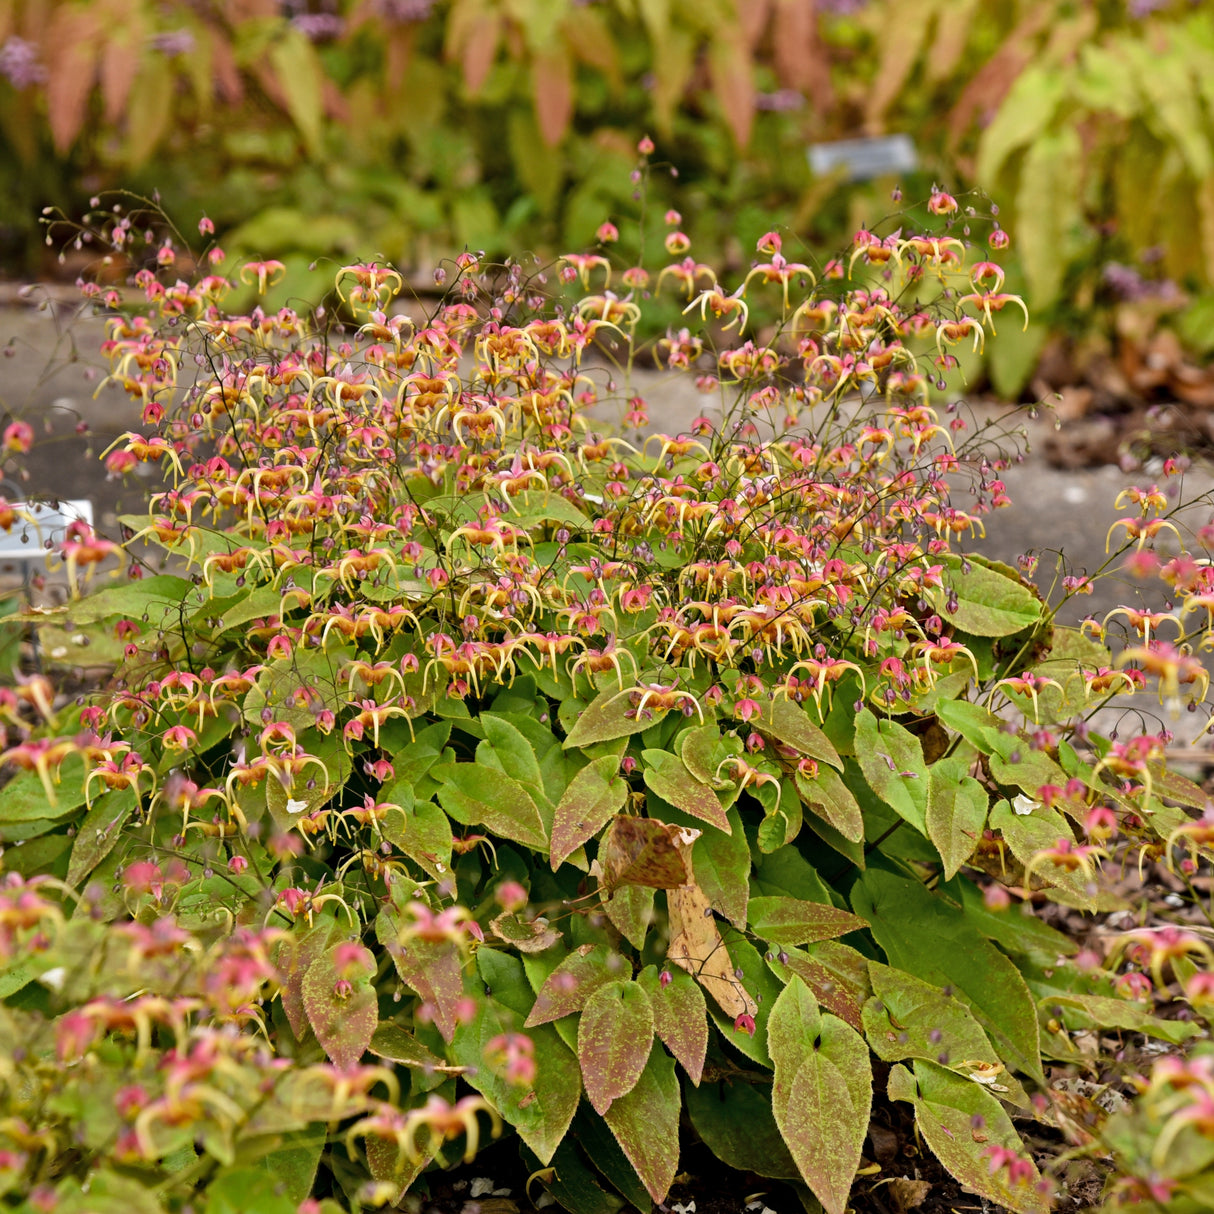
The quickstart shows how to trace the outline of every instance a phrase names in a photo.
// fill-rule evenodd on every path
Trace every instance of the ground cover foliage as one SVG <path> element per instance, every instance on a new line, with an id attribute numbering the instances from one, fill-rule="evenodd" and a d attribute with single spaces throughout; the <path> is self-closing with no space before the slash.
<path id="1" fill-rule="evenodd" d="M 0 790 L 0 1034 L 3 1040 L 0 1200 L 14 1210 L 315 1212 L 410 1202 L 433 1170 L 509 1134 L 532 1181 L 573 1214 L 598 1214 L 666 1199 L 685 1144 L 700 1143 L 729 1166 L 798 1185 L 808 1208 L 841 1214 L 875 1177 L 866 1145 L 874 1108 L 910 1109 L 920 1141 L 964 1188 L 1017 1213 L 1046 1210 L 1071 1158 L 1110 1159 L 1109 1203 L 1198 1210 L 1211 1204 L 1213 1063 L 1201 1044 L 1213 991 L 1207 937 L 1181 926 L 1126 928 L 1105 957 L 1085 952 L 1036 913 L 1051 903 L 1093 914 L 1117 907 L 1116 875 L 1160 861 L 1196 891 L 1214 829 L 1203 790 L 1166 768 L 1164 727 L 1103 733 L 1088 720 L 1109 695 L 1140 692 L 1158 710 L 1199 709 L 1214 587 L 1206 530 L 1183 543 L 1158 486 L 1128 491 L 1111 562 L 1167 586 L 1169 606 L 1069 629 L 1054 611 L 1088 584 L 1069 576 L 1048 602 L 1020 571 L 982 557 L 982 516 L 1006 500 L 999 472 L 1012 450 L 974 434 L 945 392 L 956 349 L 1025 322 L 994 258 L 1008 238 L 988 212 L 934 191 L 926 229 L 865 230 L 817 276 L 767 232 L 750 272 L 727 284 L 695 256 L 678 214 L 666 214 L 662 265 L 613 264 L 610 225 L 597 253 L 495 267 L 468 251 L 445 272 L 443 303 L 417 320 L 393 306 L 401 276 L 375 262 L 341 267 L 325 311 L 227 312 L 222 274 L 177 280 L 172 246 L 150 230 L 158 269 L 139 272 L 145 303 L 111 318 L 106 346 L 115 381 L 141 403 L 144 424 L 105 455 L 115 476 L 157 467 L 165 482 L 119 544 L 74 524 L 59 549 L 74 599 L 34 619 L 121 645 L 112 682 L 66 698 L 45 674 L 26 674 L 1 697 L 10 780 Z M 636 438 L 648 406 L 628 390 L 640 316 L 656 294 L 678 299 L 687 319 L 652 351 L 661 364 L 698 378 L 706 411 L 688 433 Z M 1091 1038 L 1161 1043 L 1169 1055 L 1141 1080 L 1142 1099 L 1109 1114 L 1100 1083 L 1060 1093 L 1046 1078 L 1089 1063 Z M 782 317 L 760 341 L 747 328 L 756 297 Z M 268 260 L 232 272 L 264 290 L 283 269 Z M 1031 1129 L 1057 1145 L 1043 1172 L 1022 1138 Z M 626 416 L 613 434 L 587 411 L 614 398 Z M 34 437 L 18 419 L 3 436 L 15 460 Z M 1130 641 L 1114 655 L 1104 634 L 1122 624 Z M 86 284 L 98 307 L 121 302 Z"/>

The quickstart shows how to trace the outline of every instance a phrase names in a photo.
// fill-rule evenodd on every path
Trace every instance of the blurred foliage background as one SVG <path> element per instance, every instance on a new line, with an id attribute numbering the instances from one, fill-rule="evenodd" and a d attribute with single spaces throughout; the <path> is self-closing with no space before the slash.
<path id="1" fill-rule="evenodd" d="M 63 273 L 37 219 L 48 204 L 76 214 L 107 188 L 155 192 L 186 231 L 206 213 L 229 255 L 280 257 L 290 269 L 280 294 L 296 292 L 303 268 L 316 259 L 388 258 L 423 284 L 439 261 L 466 246 L 496 255 L 586 248 L 605 219 L 620 223 L 622 258 L 659 257 L 667 204 L 686 213 L 698 256 L 746 267 L 758 235 L 781 224 L 808 248 L 833 251 L 895 210 L 890 190 L 925 199 L 934 183 L 953 192 L 986 191 L 1013 237 L 1009 286 L 1032 304 L 1035 322 L 985 370 L 1002 394 L 1022 391 L 1051 335 L 1099 348 L 1164 327 L 1198 361 L 1214 350 L 1214 5 L 1194 0 L 323 0 L 0 0 L 0 267 L 10 276 Z M 812 174 L 805 150 L 812 142 L 905 132 L 918 149 L 919 171 L 858 182 Z M 637 198 L 635 143 L 646 132 L 657 141 L 656 172 Z M 68 276 L 89 265 L 89 251 L 67 249 Z"/>

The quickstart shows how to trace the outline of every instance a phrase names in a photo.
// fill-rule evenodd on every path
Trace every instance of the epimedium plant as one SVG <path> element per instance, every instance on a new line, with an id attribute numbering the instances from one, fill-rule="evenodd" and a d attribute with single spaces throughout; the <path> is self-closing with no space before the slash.
<path id="1" fill-rule="evenodd" d="M 965 439 L 967 420 L 940 400 L 960 342 L 980 344 L 1023 306 L 956 222 L 1006 243 L 991 219 L 937 191 L 932 231 L 859 232 L 845 256 L 816 267 L 788 260 L 774 231 L 733 290 L 697 260 L 673 213 L 662 268 L 616 267 L 604 253 L 568 256 L 547 270 L 459 257 L 438 310 L 411 318 L 394 268 L 368 262 L 340 269 L 327 314 L 225 312 L 225 277 L 169 282 L 171 266 L 139 272 L 144 304 L 111 317 L 105 352 L 144 420 L 105 455 L 115 475 L 158 465 L 166 482 L 118 546 L 74 525 L 61 548 L 73 575 L 116 557 L 127 572 L 45 618 L 113 633 L 125 649 L 111 684 L 72 703 L 39 674 L 3 693 L 7 762 L 20 771 L 2 788 L 1 1017 L 7 1063 L 0 1161 L 7 1205 L 31 1210 L 318 1210 L 397 1202 L 425 1172 L 509 1129 L 535 1182 L 574 1214 L 663 1201 L 691 1134 L 728 1165 L 797 1184 L 832 1214 L 849 1204 L 875 1099 L 908 1106 L 923 1141 L 960 1183 L 1014 1211 L 1045 1210 L 1050 1192 L 1015 1123 L 1062 1121 L 1044 1064 L 1077 1059 L 1076 1034 L 1095 1026 L 1181 1044 L 1199 1033 L 1209 1007 L 1208 948 L 1197 934 L 1130 933 L 1105 966 L 1075 960 L 1076 945 L 1032 912 L 1043 900 L 1094 911 L 1116 904 L 1104 878 L 1121 862 L 1172 859 L 1188 875 L 1205 859 L 1212 829 L 1202 791 L 1165 767 L 1163 733 L 1111 738 L 1088 723 L 1098 705 L 1156 682 L 1170 705 L 1201 697 L 1212 565 L 1161 545 L 1177 532 L 1158 487 L 1134 490 L 1120 528 L 1132 570 L 1168 583 L 1169 612 L 1124 612 L 1132 644 L 1114 658 L 1100 627 L 1066 628 L 1021 572 L 959 547 L 1006 498 L 1000 453 Z M 706 408 L 686 432 L 628 439 L 649 413 L 630 385 L 641 312 L 663 291 L 682 297 L 688 324 L 655 343 L 660 364 L 697 377 Z M 1120 1192 L 1149 1192 L 1175 1151 L 1205 1144 L 1209 1123 L 1184 1113 Z M 781 323 L 751 334 L 749 304 L 766 294 Z M 592 409 L 623 398 L 626 430 L 611 434 Z M 1154 995 L 1188 1001 L 1189 1020 L 1157 1016 Z M 266 261 L 241 271 L 264 290 L 280 269 Z"/>

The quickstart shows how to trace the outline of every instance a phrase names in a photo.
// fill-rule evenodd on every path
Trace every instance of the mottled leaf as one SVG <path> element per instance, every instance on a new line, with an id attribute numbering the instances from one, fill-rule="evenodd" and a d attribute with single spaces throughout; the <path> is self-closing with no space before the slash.
<path id="1" fill-rule="evenodd" d="M 926 830 L 925 819 L 929 788 L 928 772 L 918 739 L 900 724 L 887 719 L 879 719 L 867 708 L 857 715 L 856 750 L 857 759 L 868 784 L 882 801 L 923 834 Z"/>
<path id="2" fill-rule="evenodd" d="M 527 919 L 515 912 L 505 912 L 494 918 L 489 924 L 493 934 L 524 953 L 538 953 L 550 948 L 562 938 L 560 930 L 551 926 L 545 918 Z"/>
<path id="3" fill-rule="evenodd" d="M 768 1045 L 775 1068 L 771 1103 L 777 1125 L 803 1178 L 829 1214 L 843 1214 L 857 1169 L 869 1121 L 872 1076 L 868 1050 L 862 1038 L 844 1022 L 828 1014 L 823 1017 L 807 986 L 794 976 L 777 999 L 768 1020 Z"/>
<path id="4" fill-rule="evenodd" d="M 333 920 L 327 916 L 318 920 L 315 927 L 302 937 L 288 939 L 282 946 L 277 963 L 279 968 L 287 977 L 287 981 L 282 985 L 280 993 L 284 1011 L 293 1033 L 300 1040 L 308 1027 L 308 1021 L 303 1002 L 303 982 L 305 974 L 313 962 L 326 948 L 336 926 Z"/>
<path id="5" fill-rule="evenodd" d="M 954 1069 L 966 1076 L 981 1069 L 967 1064 L 1001 1064 L 1000 1059 L 973 1013 L 958 998 L 908 973 L 872 962 L 868 963 L 874 996 L 864 1005 L 863 1030 L 874 1053 L 886 1062 L 915 1057 Z M 1027 1108 L 1027 1098 L 1018 1080 L 1004 1072 L 996 1080 L 1005 1091 L 1004 1098 Z"/>
<path id="6" fill-rule="evenodd" d="M 939 895 L 926 890 L 919 881 L 870 866 L 853 887 L 851 899 L 854 910 L 868 921 L 874 938 L 893 966 L 942 988 L 952 987 L 974 1012 L 1005 1064 L 1043 1082 L 1040 1054 L 1040 1032 L 1034 1002 L 1020 970 L 966 919 L 964 912 Z"/>
<path id="7" fill-rule="evenodd" d="M 951 879 L 972 854 L 985 826 L 988 807 L 988 793 L 975 778 L 958 771 L 952 761 L 941 761 L 932 767 L 925 821 L 927 834 L 939 852 L 944 863 L 945 879 Z"/>
<path id="8" fill-rule="evenodd" d="M 1046 1015 L 1061 1019 L 1068 1029 L 1088 1028 L 1104 1031 L 1118 1028 L 1136 1032 L 1175 1044 L 1181 1044 L 1193 1037 L 1204 1035 L 1204 1030 L 1194 1022 L 1160 1018 L 1150 1014 L 1147 1006 L 1122 998 L 1069 992 L 1050 996 L 1041 1000 L 1039 1006 Z"/>
<path id="9" fill-rule="evenodd" d="M 730 782 L 717 776 L 718 763 L 728 756 L 728 749 L 716 723 L 685 729 L 676 740 L 676 746 L 686 768 L 699 783 L 715 788 L 727 788 Z M 739 740 L 730 736 L 735 742 Z"/>
<path id="10" fill-rule="evenodd" d="M 417 864 L 434 880 L 442 882 L 450 879 L 453 836 L 448 815 L 433 801 L 415 801 L 410 786 L 398 782 L 379 794 L 384 803 L 395 803 L 398 807 L 389 810 L 381 824 L 381 831 L 385 839 Z M 407 803 L 396 800 L 407 795 Z"/>
<path id="11" fill-rule="evenodd" d="M 423 1155 L 416 1160 L 411 1160 L 396 1139 L 378 1136 L 370 1132 L 361 1142 L 366 1156 L 369 1170 L 374 1180 L 393 1186 L 387 1201 L 393 1205 L 398 1205 L 401 1199 L 429 1161 Z"/>
<path id="12" fill-rule="evenodd" d="M 979 1085 L 930 1062 L 915 1061 L 913 1074 L 900 1064 L 893 1067 L 888 1078 L 889 1099 L 913 1102 L 918 1130 L 941 1163 L 963 1186 L 1019 1214 L 1044 1214 L 1049 1204 L 1035 1187 L 1040 1177 L 1011 1121 L 998 1100 Z M 1032 1176 L 1014 1186 L 1008 1185 L 1006 1168 L 991 1172 L 989 1150 L 991 1145 L 1007 1148 L 1028 1159 Z"/>
<path id="13" fill-rule="evenodd" d="M 629 784 L 619 775 L 619 759 L 613 756 L 603 756 L 593 760 L 573 777 L 556 807 L 552 830 L 550 862 L 554 871 L 580 846 L 595 835 L 625 805 Z"/>
<path id="14" fill-rule="evenodd" d="M 690 816 L 707 823 L 728 834 L 731 829 L 724 810 L 716 794 L 709 788 L 695 779 L 678 756 L 661 750 L 648 749 L 642 752 L 644 782 L 648 788 L 664 800 Z"/>
<path id="15" fill-rule="evenodd" d="M 617 888 L 608 895 L 602 891 L 604 913 L 615 928 L 639 951 L 644 948 L 647 935 L 654 916 L 655 890 L 644 886 L 626 885 Z"/>
<path id="16" fill-rule="evenodd" d="M 110 852 L 118 841 L 123 827 L 138 805 L 138 797 L 133 789 L 111 791 L 97 798 L 81 823 L 74 841 L 66 879 L 69 885 L 75 886 L 85 879 Z"/>
<path id="17" fill-rule="evenodd" d="M 596 989 L 583 1007 L 578 1026 L 578 1057 L 587 1098 L 598 1113 L 604 1116 L 614 1100 L 625 1095 L 633 1089 L 646 1065 L 654 1035 L 654 1017 L 648 996 L 643 988 L 634 981 L 609 983 Z"/>
<path id="18" fill-rule="evenodd" d="M 346 941 L 329 947 L 309 965 L 302 984 L 303 1006 L 316 1037 L 330 1059 L 340 1068 L 348 1069 L 356 1065 L 366 1051 L 378 1020 L 377 999 L 371 980 L 377 970 L 372 952 L 360 944 Z"/>
<path id="19" fill-rule="evenodd" d="M 568 734 L 563 744 L 566 750 L 583 748 L 589 745 L 627 736 L 645 729 L 653 722 L 646 720 L 638 720 L 627 695 L 621 695 L 615 688 L 603 692 L 583 711 Z"/>
<path id="20" fill-rule="evenodd" d="M 864 834 L 863 816 L 855 797 L 838 773 L 828 768 L 820 768 L 816 775 L 808 776 L 799 772 L 795 774 L 795 786 L 803 803 L 812 811 L 826 821 L 846 839 L 857 843 L 863 840 Z"/>
<path id="21" fill-rule="evenodd" d="M 402 938 L 399 912 L 385 908 L 376 919 L 376 933 L 380 943 L 394 945 L 391 952 L 399 977 L 428 1005 L 436 1025 L 445 1040 L 450 1041 L 455 1029 L 457 1004 L 463 995 L 463 973 L 462 958 L 456 944 L 449 940 L 430 941 L 414 936 Z"/>
<path id="22" fill-rule="evenodd" d="M 559 964 L 548 976 L 540 988 L 524 1024 L 528 1028 L 555 1020 L 581 1011 L 592 994 L 599 988 L 626 977 L 626 961 L 605 944 L 593 945 L 586 944 L 579 947 Z"/>
<path id="23" fill-rule="evenodd" d="M 706 1005 L 701 989 L 687 973 L 676 967 L 666 971 L 670 978 L 664 985 L 656 966 L 647 966 L 637 978 L 637 982 L 648 994 L 653 1015 L 654 1027 L 656 1034 L 683 1067 L 694 1085 L 698 1085 L 702 1075 L 708 1040 L 708 1022 Z"/>
<path id="24" fill-rule="evenodd" d="M 946 552 L 939 557 L 944 566 L 944 585 L 956 595 L 955 610 L 950 608 L 947 593 L 937 594 L 937 608 L 941 615 L 963 632 L 980 637 L 1000 637 L 1015 634 L 1037 623 L 1042 616 L 1042 603 L 1038 595 L 1022 581 L 1016 571 L 1007 566 L 986 560 L 970 552 L 964 557 Z"/>
<path id="25" fill-rule="evenodd" d="M 845 976 L 838 967 L 832 968 L 819 957 L 791 948 L 780 953 L 768 964 L 781 981 L 788 982 L 791 975 L 796 975 L 810 988 L 820 1005 L 856 1029 L 860 1030 L 862 1023 L 862 1004 L 868 993 L 867 981 L 862 985 L 849 975 Z M 866 960 L 856 953 L 862 965 Z"/>
<path id="26" fill-rule="evenodd" d="M 477 1001 L 477 1013 L 472 1022 L 458 1026 L 451 1047 L 456 1062 L 471 1069 L 463 1078 L 492 1104 L 506 1121 L 514 1126 L 527 1146 L 547 1165 L 566 1133 L 576 1111 L 581 1089 L 577 1059 L 549 1024 L 527 1030 L 533 1045 L 536 1070 L 534 1083 L 529 1089 L 510 1084 L 483 1064 L 486 1047 L 495 1037 L 521 1029 L 522 1015 L 500 1002 L 496 997 L 486 996 Z M 497 962 L 515 976 L 514 985 L 527 988 L 521 964 L 516 958 L 501 954 Z M 499 975 L 500 988 L 509 984 Z"/>
<path id="27" fill-rule="evenodd" d="M 990 828 L 999 831 L 1011 854 L 1023 864 L 1030 864 L 1039 852 L 1056 847 L 1061 839 L 1072 845 L 1075 841 L 1072 827 L 1058 811 L 1040 804 L 1034 805 L 1028 814 L 1017 814 L 1007 800 L 999 800 L 990 812 Z M 1095 910 L 1106 891 L 1098 879 L 1079 868 L 1073 869 L 1047 862 L 1036 864 L 1033 869 L 1034 882 L 1047 887 L 1055 887 L 1053 897 L 1066 892 L 1066 901 L 1086 910 Z"/>
<path id="28" fill-rule="evenodd" d="M 863 919 L 833 906 L 782 896 L 765 897 L 750 897 L 747 916 L 754 933 L 760 938 L 773 944 L 798 945 L 835 938 L 867 927 Z"/>
<path id="29" fill-rule="evenodd" d="M 655 1041 L 638 1083 L 629 1093 L 614 1101 L 604 1116 L 616 1140 L 643 1183 L 654 1202 L 664 1201 L 676 1173 L 679 1154 L 678 1126 L 681 1103 L 679 1084 L 675 1072 L 675 1063 Z"/>
<path id="30" fill-rule="evenodd" d="M 445 1081 L 447 1075 L 436 1069 L 445 1065 L 444 1060 L 435 1054 L 412 1034 L 397 1024 L 390 1022 L 381 1022 L 374 1030 L 368 1048 L 371 1053 L 419 1072 L 411 1078 L 415 1090 L 427 1091 Z"/>
<path id="31" fill-rule="evenodd" d="M 824 733 L 810 718 L 806 709 L 784 697 L 764 703 L 762 714 L 754 719 L 752 723 L 760 732 L 792 748 L 802 755 L 841 770 L 842 762 L 835 748 Z"/>
<path id="32" fill-rule="evenodd" d="M 429 773 L 441 783 L 438 795 L 439 802 L 449 815 L 462 824 L 482 824 L 494 833 L 536 850 L 547 851 L 548 843 L 541 814 L 532 795 L 523 785 L 502 772 L 476 763 L 457 762 L 436 765 Z"/>

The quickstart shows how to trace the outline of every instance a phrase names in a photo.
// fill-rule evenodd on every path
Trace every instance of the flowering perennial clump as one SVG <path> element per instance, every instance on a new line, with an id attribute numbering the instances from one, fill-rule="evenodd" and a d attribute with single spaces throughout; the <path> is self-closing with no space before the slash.
<path id="1" fill-rule="evenodd" d="M 434 309 L 401 308 L 402 276 L 373 262 L 339 270 L 328 315 L 224 308 L 239 286 L 264 293 L 282 267 L 262 262 L 174 282 L 171 246 L 138 274 L 139 307 L 100 287 L 112 380 L 138 402 L 143 420 L 103 457 L 116 477 L 153 464 L 165 478 L 144 515 L 125 516 L 124 578 L 94 573 L 119 548 L 76 526 L 61 552 L 73 583 L 88 569 L 95 589 L 63 610 L 118 639 L 123 657 L 108 688 L 71 703 L 41 674 L 0 695 L 9 783 L 0 792 L 0 822 L 11 841 L 0 899 L 0 1024 L 7 1040 L 0 1189 L 67 1212 L 86 1182 L 95 1200 L 177 1210 L 208 1189 L 214 1208 L 290 1210 L 303 1201 L 395 1203 L 424 1170 L 509 1129 L 558 1201 L 615 1184 L 632 1203 L 664 1200 L 678 1168 L 680 1120 L 736 1166 L 805 1182 L 831 1214 L 848 1204 L 875 1099 L 908 1103 L 925 1143 L 962 1183 L 1017 1212 L 1044 1209 L 1049 1190 L 1010 1117 L 1047 1117 L 1044 1061 L 1075 1057 L 1074 1033 L 1097 1019 L 1178 1042 L 1200 1031 L 1144 1006 L 1174 982 L 1199 1016 L 1209 1008 L 1205 942 L 1134 934 L 1101 967 L 1074 963 L 1075 945 L 1028 912 L 1042 898 L 1093 911 L 1110 905 L 1103 876 L 1126 858 L 1196 872 L 1212 841 L 1202 791 L 1165 768 L 1163 733 L 1104 739 L 1085 720 L 1106 699 L 1157 684 L 1169 707 L 1202 695 L 1214 565 L 1178 549 L 1157 487 L 1136 491 L 1123 549 L 1169 583 L 1172 606 L 1151 617 L 1122 611 L 1134 644 L 1114 657 L 1100 623 L 1068 629 L 1021 574 L 972 550 L 986 512 L 1006 503 L 1003 453 L 976 447 L 943 390 L 959 343 L 981 344 L 1008 302 L 998 265 L 972 252 L 957 223 L 1000 231 L 940 190 L 928 205 L 940 231 L 859 234 L 847 255 L 821 266 L 787 260 L 773 231 L 736 289 L 690 257 L 679 214 L 668 215 L 672 262 L 655 272 L 574 254 L 545 271 L 460 256 Z M 685 431 L 666 432 L 631 384 L 651 292 L 678 300 L 687 324 L 652 343 L 658 364 L 697 376 L 705 410 Z M 598 1175 L 579 1141 L 614 1141 L 636 1176 Z M 1154 1169 L 1209 1121 L 1186 1111 L 1160 1135 Z M 601 419 L 611 400 L 627 401 L 623 433 Z"/>

